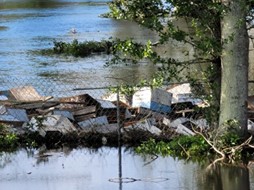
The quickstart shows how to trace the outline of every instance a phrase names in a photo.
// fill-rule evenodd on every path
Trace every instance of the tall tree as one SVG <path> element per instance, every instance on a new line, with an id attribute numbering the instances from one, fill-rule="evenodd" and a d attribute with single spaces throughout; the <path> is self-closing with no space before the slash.
<path id="1" fill-rule="evenodd" d="M 222 70 L 221 91 L 220 114 L 220 121 L 219 123 L 222 128 L 224 122 L 233 119 L 239 122 L 240 130 L 240 135 L 245 135 L 247 130 L 247 102 L 246 104 L 248 93 L 248 73 L 249 41 L 246 24 L 247 9 L 247 5 L 245 0 L 222 0 L 222 3 L 228 8 L 225 14 L 221 19 L 221 29 L 222 52 L 221 56 Z"/>
<path id="2" fill-rule="evenodd" d="M 111 16 L 118 19 L 128 19 L 136 22 L 158 33 L 160 38 L 159 42 L 146 44 L 144 48 L 140 48 L 141 45 L 138 46 L 132 41 L 128 43 L 127 48 L 123 48 L 124 43 L 119 43 L 118 50 L 124 50 L 125 55 L 127 52 L 139 58 L 148 58 L 155 63 L 162 63 L 161 70 L 165 77 L 167 72 L 174 76 L 177 76 L 177 67 L 187 64 L 185 63 L 180 63 L 176 60 L 170 58 L 166 59 L 161 57 L 155 52 L 151 50 L 153 45 L 164 44 L 171 39 L 190 44 L 194 47 L 196 51 L 195 59 L 189 62 L 209 62 L 210 64 L 206 73 L 206 80 L 209 90 L 203 89 L 203 96 L 205 93 L 210 100 L 210 109 L 215 108 L 209 112 L 213 117 L 213 121 L 215 121 L 220 132 L 227 132 L 228 125 L 236 125 L 238 136 L 246 135 L 247 129 L 247 106 L 246 104 L 248 92 L 248 54 L 249 43 L 246 22 L 249 1 L 243 0 L 147 0 L 115 0 L 110 4 L 111 12 Z M 179 18 L 185 20 L 191 28 L 191 32 L 185 31 L 174 24 L 174 20 Z M 133 50 L 138 47 L 139 51 Z"/>

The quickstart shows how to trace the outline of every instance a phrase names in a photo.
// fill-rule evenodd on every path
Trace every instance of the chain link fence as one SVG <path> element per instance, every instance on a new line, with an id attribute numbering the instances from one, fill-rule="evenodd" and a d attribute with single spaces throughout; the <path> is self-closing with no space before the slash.
<path id="1" fill-rule="evenodd" d="M 194 97 L 189 83 L 179 83 L 171 84 L 158 88 L 142 87 L 135 89 L 134 94 L 127 96 L 122 94 L 117 83 L 111 84 L 107 80 L 98 78 L 93 83 L 73 77 L 68 79 L 52 78 L 42 78 L 10 77 L 8 78 L 1 78 L 0 97 L 0 122 L 9 132 L 17 134 L 23 137 L 27 137 L 27 134 L 36 133 L 36 141 L 56 144 L 57 143 L 66 141 L 78 144 L 90 142 L 102 144 L 109 143 L 116 144 L 119 140 L 118 136 L 122 134 L 122 140 L 127 143 L 136 143 L 150 138 L 151 136 L 155 138 L 169 139 L 173 135 L 183 134 L 188 135 L 194 135 L 192 129 L 194 125 L 201 130 L 207 129 L 208 125 L 199 108 L 207 105 L 198 97 Z"/>

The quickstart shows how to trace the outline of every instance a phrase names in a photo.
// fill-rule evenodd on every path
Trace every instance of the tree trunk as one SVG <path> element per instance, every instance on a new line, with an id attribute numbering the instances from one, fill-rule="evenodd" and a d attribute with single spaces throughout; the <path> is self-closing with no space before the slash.
<path id="1" fill-rule="evenodd" d="M 221 37 L 223 45 L 221 61 L 222 67 L 221 89 L 220 106 L 219 128 L 223 131 L 225 129 L 223 124 L 227 121 L 232 120 L 236 120 L 240 126 L 239 131 L 239 135 L 245 135 L 247 131 L 247 107 L 246 103 L 248 94 L 248 54 L 249 42 L 248 35 L 245 22 L 247 9 L 245 0 L 222 0 L 222 3 L 230 8 L 225 14 L 221 20 L 222 37 Z"/>

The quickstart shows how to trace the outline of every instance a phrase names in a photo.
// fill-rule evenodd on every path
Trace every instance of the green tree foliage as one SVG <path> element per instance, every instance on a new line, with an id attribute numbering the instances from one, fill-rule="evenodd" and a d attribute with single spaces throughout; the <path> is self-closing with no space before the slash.
<path id="1" fill-rule="evenodd" d="M 140 48 L 142 44 L 139 43 L 138 48 L 134 45 L 136 42 L 132 40 L 121 41 L 121 46 L 116 48 L 116 54 L 117 59 L 122 58 L 131 57 L 136 60 L 147 59 L 158 65 L 158 71 L 164 76 L 164 80 L 169 82 L 173 79 L 180 79 L 179 74 L 185 67 L 191 63 L 206 63 L 207 69 L 199 72 L 199 79 L 195 73 L 186 76 L 191 83 L 197 96 L 205 98 L 210 104 L 209 110 L 205 108 L 204 113 L 207 113 L 209 121 L 214 124 L 218 124 L 219 117 L 221 88 L 221 57 L 223 44 L 233 41 L 233 34 L 223 41 L 221 37 L 221 19 L 230 11 L 229 7 L 219 1 L 213 0 L 174 0 L 132 0 L 128 1 L 124 0 L 114 0 L 109 5 L 111 11 L 108 16 L 118 19 L 130 20 L 136 22 L 142 26 L 150 29 L 158 34 L 160 40 L 153 42 L 149 41 Z M 155 47 L 169 43 L 173 39 L 182 43 L 189 44 L 196 50 L 192 60 L 183 62 L 167 57 L 162 57 L 156 52 Z M 254 0 L 247 1 L 246 9 L 250 10 L 249 16 L 243 19 L 250 23 L 252 20 L 251 8 Z M 182 22 L 186 22 L 189 27 L 188 31 L 179 27 L 175 24 L 177 20 L 181 20 Z M 145 50 L 149 45 L 149 52 L 143 53 Z M 128 48 L 131 41 L 131 49 Z"/>
<path id="2" fill-rule="evenodd" d="M 252 27 L 254 0 L 222 0 L 145 0 L 115 0 L 109 5 L 111 10 L 109 16 L 118 19 L 124 19 L 133 21 L 155 32 L 159 36 L 159 41 L 153 41 L 148 44 L 143 44 L 144 47 L 149 45 L 149 54 L 137 53 L 142 56 L 136 56 L 137 50 L 132 49 L 130 51 L 123 46 L 116 48 L 116 55 L 119 57 L 133 57 L 136 59 L 148 59 L 152 62 L 158 65 L 158 70 L 164 78 L 165 81 L 170 82 L 173 78 L 177 78 L 179 71 L 191 63 L 205 63 L 209 66 L 203 71 L 198 71 L 202 74 L 193 73 L 187 76 L 196 95 L 204 98 L 211 105 L 202 112 L 207 113 L 206 117 L 212 125 L 216 127 L 217 133 L 213 136 L 215 144 L 209 141 L 211 140 L 206 141 L 212 148 L 224 158 L 233 151 L 226 152 L 232 147 L 241 142 L 239 128 L 246 134 L 247 128 L 246 123 L 247 119 L 246 114 L 246 102 L 244 106 L 242 103 L 247 100 L 247 87 L 248 79 L 247 75 L 248 57 L 248 42 L 246 29 Z M 171 42 L 172 39 L 181 43 L 188 44 L 194 48 L 195 52 L 192 60 L 183 62 L 167 57 L 163 57 L 158 54 L 155 47 L 164 45 Z M 187 138 L 185 143 L 179 145 L 179 141 L 176 141 L 175 147 L 180 146 L 188 156 L 191 152 L 196 152 L 201 146 L 189 142 Z M 188 24 L 188 30 L 180 27 L 176 24 L 179 20 Z M 225 127 L 233 124 L 229 121 L 236 121 L 237 126 L 233 128 L 237 130 L 232 132 L 230 127 Z M 154 142 L 149 142 L 147 146 L 143 146 L 145 152 L 150 150 Z M 230 70 L 239 75 L 237 80 L 233 80 L 233 74 Z M 231 110 L 225 108 L 228 102 L 230 105 Z M 172 152 L 172 146 L 169 150 L 166 145 L 161 147 L 163 147 Z M 162 148 L 156 145 L 155 152 Z M 227 86 L 232 86 L 232 94 Z M 243 57 L 236 60 L 238 54 Z M 143 51 L 146 48 L 140 48 L 139 51 Z M 189 144 L 191 147 L 184 147 Z M 132 40 L 132 44 L 136 43 Z M 240 150 L 240 147 L 235 149 Z"/>
<path id="3" fill-rule="evenodd" d="M 170 1 L 152 0 L 144 1 L 140 0 L 134 1 L 116 0 L 109 4 L 111 11 L 110 16 L 116 19 L 125 19 L 134 21 L 141 25 L 150 29 L 158 34 L 159 40 L 155 42 L 150 42 L 144 46 L 150 46 L 147 54 L 139 52 L 139 55 L 147 55 L 137 57 L 135 50 L 128 51 L 128 48 L 121 47 L 116 49 L 120 55 L 131 57 L 142 59 L 145 58 L 158 65 L 158 70 L 164 77 L 164 82 L 169 82 L 173 79 L 181 80 L 178 75 L 185 67 L 191 63 L 206 63 L 210 64 L 207 70 L 202 73 L 201 78 L 197 78 L 195 73 L 189 76 L 186 76 L 194 87 L 197 86 L 195 93 L 199 96 L 205 98 L 211 105 L 210 110 L 204 110 L 204 112 L 211 116 L 210 122 L 217 122 L 219 113 L 220 91 L 220 68 L 221 40 L 220 19 L 226 10 L 226 7 L 217 2 L 210 0 L 202 1 L 198 0 L 190 1 L 185 0 L 185 1 L 174 0 Z M 173 39 L 182 43 L 189 44 L 194 47 L 195 53 L 193 60 L 181 62 L 170 57 L 163 57 L 158 54 L 154 47 L 166 44 Z M 176 19 L 180 19 L 184 22 L 186 22 L 191 30 L 187 31 L 175 25 Z M 141 47 L 138 51 L 143 51 Z"/>

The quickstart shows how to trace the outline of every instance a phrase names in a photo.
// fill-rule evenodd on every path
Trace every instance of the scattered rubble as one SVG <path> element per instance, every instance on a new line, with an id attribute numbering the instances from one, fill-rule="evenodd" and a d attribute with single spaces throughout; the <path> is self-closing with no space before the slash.
<path id="1" fill-rule="evenodd" d="M 69 133 L 72 132 L 76 132 L 77 130 L 77 128 L 71 123 L 69 119 L 61 115 L 51 115 L 43 117 L 45 116 L 34 117 L 27 123 L 25 123 L 23 127 L 29 130 L 30 131 L 38 131 L 41 136 L 44 137 L 45 137 L 47 132 L 53 131 L 57 131 L 64 135 Z"/>
<path id="2" fill-rule="evenodd" d="M 173 86 L 167 89 L 160 89 L 142 88 L 134 94 L 131 101 L 121 101 L 117 103 L 115 94 L 97 99 L 88 94 L 84 94 L 68 97 L 56 98 L 49 96 L 41 96 L 33 86 L 27 86 L 15 88 L 5 91 L 0 91 L 0 123 L 5 123 L 13 126 L 14 129 L 18 125 L 19 130 L 28 131 L 37 131 L 44 138 L 48 132 L 57 132 L 63 135 L 70 133 L 85 133 L 94 132 L 104 134 L 116 133 L 120 131 L 123 133 L 135 130 L 145 131 L 153 135 L 159 136 L 163 134 L 165 130 L 172 130 L 176 133 L 186 135 L 195 135 L 192 129 L 207 130 L 209 126 L 206 120 L 202 118 L 197 119 L 187 116 L 188 113 L 194 114 L 195 110 L 194 108 L 199 105 L 203 101 L 192 97 L 189 84 L 182 84 L 177 86 Z M 248 128 L 250 132 L 254 133 L 254 123 L 250 117 Z M 254 102 L 252 106 L 253 98 L 249 99 L 249 111 L 254 110 Z M 118 129 L 121 125 L 121 130 Z M 182 90 L 186 87 L 185 91 Z"/>
<path id="3" fill-rule="evenodd" d="M 122 130 L 122 132 L 126 131 L 135 130 L 139 130 L 148 131 L 152 134 L 160 136 L 158 135 L 160 135 L 162 131 L 154 125 L 156 125 L 156 122 L 154 118 L 150 118 L 148 119 L 142 120 L 129 125 L 124 127 Z"/>
<path id="4" fill-rule="evenodd" d="M 0 107 L 0 121 L 5 122 L 28 122 L 29 120 L 28 115 L 27 117 L 26 111 L 25 109 L 13 108 L 8 108 L 2 105 Z"/>
<path id="5" fill-rule="evenodd" d="M 121 132 L 132 130 L 142 130 L 147 131 L 154 135 L 159 135 L 163 132 L 160 128 L 159 122 L 169 117 L 169 115 L 174 113 L 171 111 L 172 99 L 175 95 L 163 89 L 153 89 L 146 87 L 141 89 L 134 94 L 131 101 L 127 101 L 127 98 L 117 104 L 115 95 L 112 95 L 107 98 L 97 99 L 88 94 L 83 94 L 70 97 L 54 98 L 50 96 L 46 97 L 41 95 L 35 90 L 33 86 L 22 86 L 24 87 L 13 88 L 7 91 L 1 91 L 0 94 L 1 98 L 0 117 L 0 122 L 12 124 L 14 125 L 18 124 L 23 126 L 24 130 L 37 131 L 43 138 L 49 132 L 56 131 L 65 134 L 69 132 L 90 132 L 109 133 L 118 131 L 118 122 L 121 122 L 122 128 Z M 120 120 L 118 121 L 117 117 L 119 113 Z M 171 125 L 172 126 L 177 121 L 173 121 Z M 182 132 L 184 126 L 180 126 Z M 179 129 L 175 131 L 181 131 Z"/>

